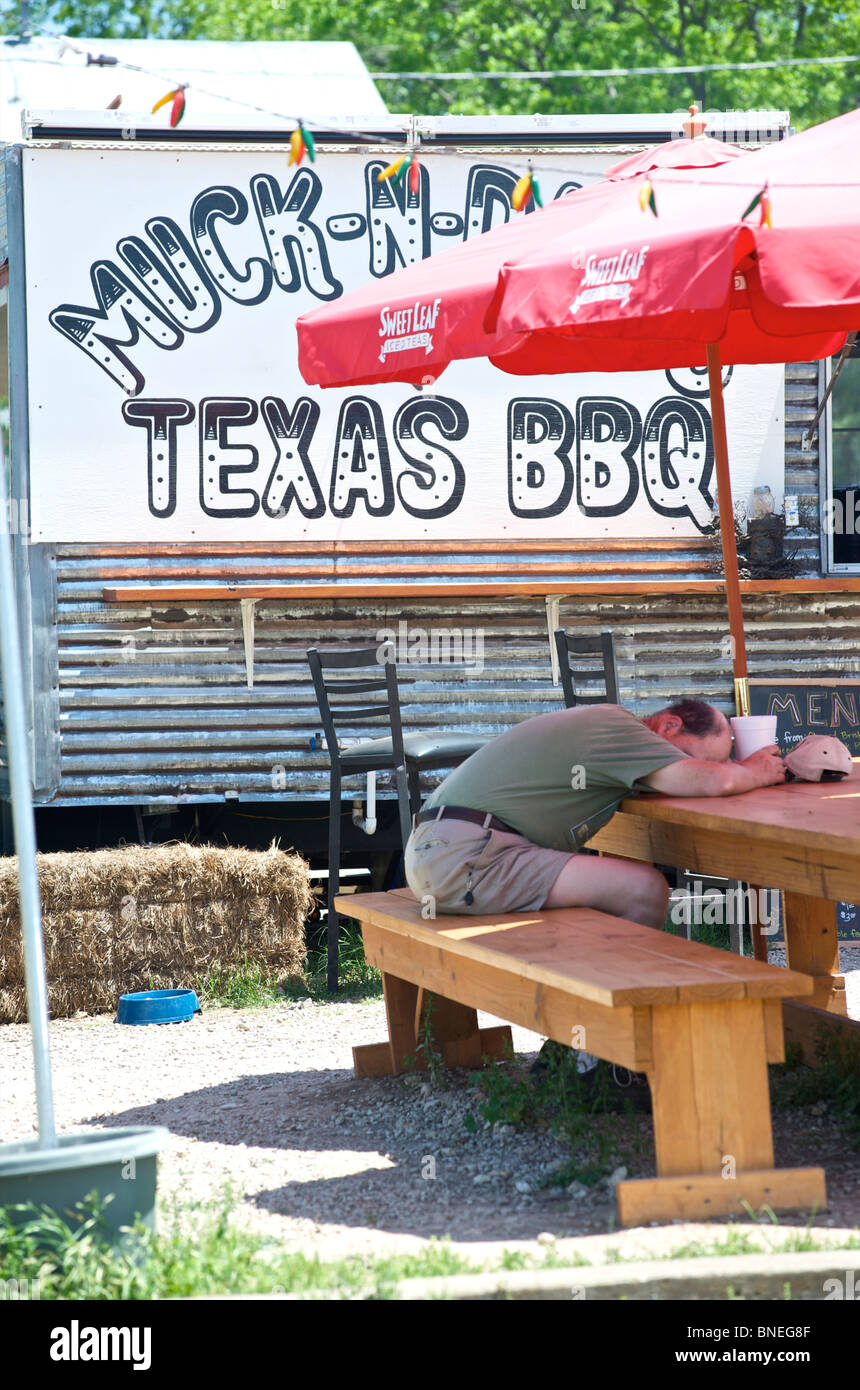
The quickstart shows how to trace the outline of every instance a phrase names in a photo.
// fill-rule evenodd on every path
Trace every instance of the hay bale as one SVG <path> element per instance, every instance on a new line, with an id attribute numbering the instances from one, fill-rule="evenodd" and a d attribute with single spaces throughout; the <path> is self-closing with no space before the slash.
<path id="1" fill-rule="evenodd" d="M 79 1011 L 112 1012 L 120 994 L 153 988 L 193 987 L 213 968 L 225 970 L 247 958 L 287 979 L 302 975 L 306 958 L 304 923 L 316 900 L 311 890 L 306 861 L 273 845 L 266 852 L 178 843 L 160 846 L 37 855 L 43 918 L 50 1016 L 67 1017 Z M 23 1022 L 27 1016 L 16 858 L 0 859 L 0 1022 Z"/>

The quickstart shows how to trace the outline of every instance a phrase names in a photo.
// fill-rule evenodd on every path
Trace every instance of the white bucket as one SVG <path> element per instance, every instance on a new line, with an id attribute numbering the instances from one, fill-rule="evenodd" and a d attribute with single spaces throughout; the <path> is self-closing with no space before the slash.
<path id="1" fill-rule="evenodd" d="M 734 738 L 734 755 L 736 760 L 742 761 L 758 750 L 776 743 L 777 715 L 732 716 L 731 721 Z"/>

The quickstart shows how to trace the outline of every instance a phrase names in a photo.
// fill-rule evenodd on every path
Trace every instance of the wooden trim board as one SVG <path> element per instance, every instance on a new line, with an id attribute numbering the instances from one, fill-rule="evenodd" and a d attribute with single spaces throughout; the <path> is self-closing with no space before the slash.
<path id="1" fill-rule="evenodd" d="M 542 580 L 538 573 L 532 580 L 492 583 L 465 583 L 433 582 L 425 584 L 354 584 L 350 582 L 331 584 L 226 584 L 190 586 L 182 585 L 104 587 L 102 595 L 105 602 L 147 603 L 216 601 L 243 597 L 293 600 L 299 602 L 363 598 L 393 600 L 457 597 L 462 598 L 562 595 L 571 601 L 578 597 L 659 597 L 664 594 L 702 594 L 725 595 L 724 580 L 653 580 L 646 583 L 623 581 L 583 581 L 557 582 Z M 823 593 L 860 592 L 860 578 L 846 579 L 775 580 L 771 581 L 741 580 L 741 593 Z"/>

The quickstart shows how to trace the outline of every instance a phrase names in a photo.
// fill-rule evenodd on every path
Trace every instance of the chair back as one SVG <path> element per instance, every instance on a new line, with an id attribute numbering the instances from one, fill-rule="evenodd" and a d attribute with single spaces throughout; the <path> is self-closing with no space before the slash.
<path id="1" fill-rule="evenodd" d="M 618 703 L 618 688 L 614 636 L 610 630 L 593 636 L 569 636 L 565 629 L 557 628 L 554 634 L 565 703 L 568 708 L 581 704 L 608 703 Z M 579 666 L 573 664 L 576 658 L 598 657 L 602 660 L 602 675 L 605 687 L 605 694 L 583 694 L 578 692 L 576 682 L 582 680 L 593 682 L 601 673 L 595 666 Z"/>
<path id="2" fill-rule="evenodd" d="M 312 647 L 307 653 L 328 750 L 333 763 L 339 761 L 338 726 L 371 719 L 385 719 L 391 735 L 394 755 L 393 767 L 404 766 L 403 736 L 395 665 L 391 660 L 379 661 L 380 647 L 358 649 L 320 650 Z M 381 692 L 386 698 L 373 702 L 365 702 L 359 697 Z M 373 674 L 357 677 L 352 673 L 364 671 L 374 667 Z M 339 673 L 334 678 L 328 673 Z"/>

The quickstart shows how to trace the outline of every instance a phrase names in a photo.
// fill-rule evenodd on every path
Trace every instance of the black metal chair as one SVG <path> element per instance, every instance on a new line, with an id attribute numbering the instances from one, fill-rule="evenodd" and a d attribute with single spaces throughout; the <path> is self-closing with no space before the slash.
<path id="1" fill-rule="evenodd" d="M 471 733 L 403 732 L 395 662 L 380 660 L 380 647 L 322 651 L 312 647 L 307 654 L 331 764 L 330 787 L 327 949 L 328 953 L 327 986 L 332 993 L 337 990 L 339 920 L 333 901 L 339 890 L 341 833 L 341 786 L 344 778 L 379 771 L 393 771 L 397 791 L 401 838 L 404 849 L 420 804 L 420 772 L 457 766 L 489 740 Z M 385 719 L 391 732 L 388 737 L 364 739 L 342 748 L 336 725 L 353 727 L 370 719 Z M 333 679 L 326 674 L 331 671 L 339 674 Z M 383 696 L 372 701 L 364 696 Z"/>
<path id="2" fill-rule="evenodd" d="M 565 703 L 568 708 L 581 704 L 604 703 L 618 704 L 618 683 L 613 632 L 606 631 L 594 636 L 569 636 L 565 629 L 559 627 L 554 633 Z M 577 690 L 576 682 L 586 680 L 593 683 L 601 675 L 605 688 L 605 693 L 582 693 Z M 593 666 L 572 666 L 572 660 L 586 657 L 602 659 L 602 672 Z"/>

